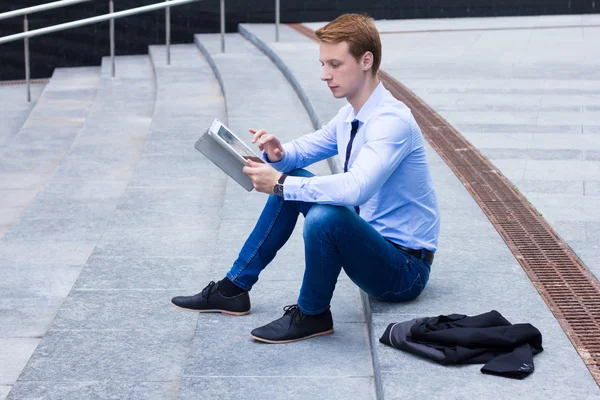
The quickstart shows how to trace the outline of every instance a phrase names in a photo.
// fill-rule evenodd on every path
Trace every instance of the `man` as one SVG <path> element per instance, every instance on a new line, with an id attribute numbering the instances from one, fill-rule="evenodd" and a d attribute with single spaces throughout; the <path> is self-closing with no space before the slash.
<path id="1" fill-rule="evenodd" d="M 439 214 L 436 196 L 430 175 L 421 132 L 409 109 L 390 94 L 379 81 L 377 74 L 381 59 L 381 45 L 378 32 L 371 19 L 361 15 L 345 14 L 316 32 L 320 49 L 320 60 L 323 66 L 322 76 L 335 98 L 346 98 L 348 102 L 329 123 L 319 130 L 284 145 L 275 136 L 263 130 L 249 130 L 262 153 L 265 164 L 249 161 L 244 171 L 252 180 L 256 190 L 270 195 L 261 216 L 226 277 L 217 283 L 212 282 L 201 292 L 193 296 L 180 296 L 172 299 L 172 304 L 179 308 L 199 312 L 217 312 L 243 316 L 250 311 L 249 291 L 256 282 L 260 273 L 290 237 L 300 213 L 304 215 L 305 271 L 297 305 L 285 306 L 282 317 L 251 332 L 253 339 L 269 343 L 285 343 L 333 333 L 330 303 L 338 276 L 342 267 L 350 279 L 371 296 L 387 301 L 401 302 L 416 298 L 427 284 L 439 233 Z M 344 173 L 318 177 L 301 168 L 339 153 L 343 162 Z"/>

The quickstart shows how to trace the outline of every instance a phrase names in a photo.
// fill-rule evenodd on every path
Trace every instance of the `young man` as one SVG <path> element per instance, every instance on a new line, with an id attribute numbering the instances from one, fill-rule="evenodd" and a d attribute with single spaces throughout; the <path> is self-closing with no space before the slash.
<path id="1" fill-rule="evenodd" d="M 201 292 L 193 296 L 180 296 L 172 299 L 172 304 L 185 310 L 243 315 L 250 312 L 249 291 L 256 282 L 260 273 L 290 237 L 300 213 L 304 215 L 305 271 L 297 305 L 285 306 L 283 317 L 252 331 L 252 338 L 269 343 L 284 343 L 333 333 L 333 322 L 329 306 L 341 267 L 350 279 L 368 294 L 382 300 L 398 302 L 410 300 L 418 296 L 427 284 L 439 233 L 439 214 L 436 196 L 430 175 L 421 132 L 409 109 L 386 90 L 376 76 L 382 56 L 380 38 L 372 20 L 362 15 L 345 14 L 315 32 L 320 44 L 320 60 L 323 66 L 322 78 L 336 98 L 346 98 L 348 102 L 328 124 L 321 129 L 284 145 L 273 135 L 263 130 L 250 130 L 263 153 L 265 164 L 249 161 L 244 171 L 252 180 L 257 191 L 270 194 L 263 212 L 226 277 L 217 283 L 212 282 Z M 343 173 L 327 176 L 314 176 L 302 168 L 336 154 L 344 160 Z"/>

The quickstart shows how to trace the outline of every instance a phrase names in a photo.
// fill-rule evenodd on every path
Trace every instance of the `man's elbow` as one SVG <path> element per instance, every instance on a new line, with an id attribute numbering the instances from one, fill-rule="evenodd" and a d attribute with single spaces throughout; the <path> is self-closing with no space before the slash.
<path id="1" fill-rule="evenodd" d="M 373 194 L 367 191 L 362 188 L 357 184 L 350 188 L 347 193 L 344 197 L 344 206 L 359 206 L 367 202 L 371 198 Z"/>
<path id="2" fill-rule="evenodd" d="M 358 195 L 355 200 L 353 206 L 359 206 L 364 204 L 373 196 L 369 193 L 362 193 Z"/>

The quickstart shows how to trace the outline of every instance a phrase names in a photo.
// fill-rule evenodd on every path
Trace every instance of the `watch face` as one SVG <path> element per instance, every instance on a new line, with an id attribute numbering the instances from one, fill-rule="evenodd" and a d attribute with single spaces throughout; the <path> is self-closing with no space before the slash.
<path id="1" fill-rule="evenodd" d="M 276 184 L 274 187 L 274 193 L 279 196 L 283 197 L 283 185 L 279 184 Z"/>

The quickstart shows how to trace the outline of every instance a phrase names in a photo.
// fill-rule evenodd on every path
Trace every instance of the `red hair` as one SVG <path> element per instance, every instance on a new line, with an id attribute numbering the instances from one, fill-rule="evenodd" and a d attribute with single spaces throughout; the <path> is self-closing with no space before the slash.
<path id="1" fill-rule="evenodd" d="M 345 41 L 349 43 L 349 51 L 357 61 L 368 51 L 373 54 L 372 74 L 375 75 L 379 68 L 381 61 L 382 48 L 379 33 L 373 21 L 373 19 L 365 15 L 357 14 L 343 14 L 331 22 L 316 31 L 315 34 L 319 41 L 335 44 Z"/>

